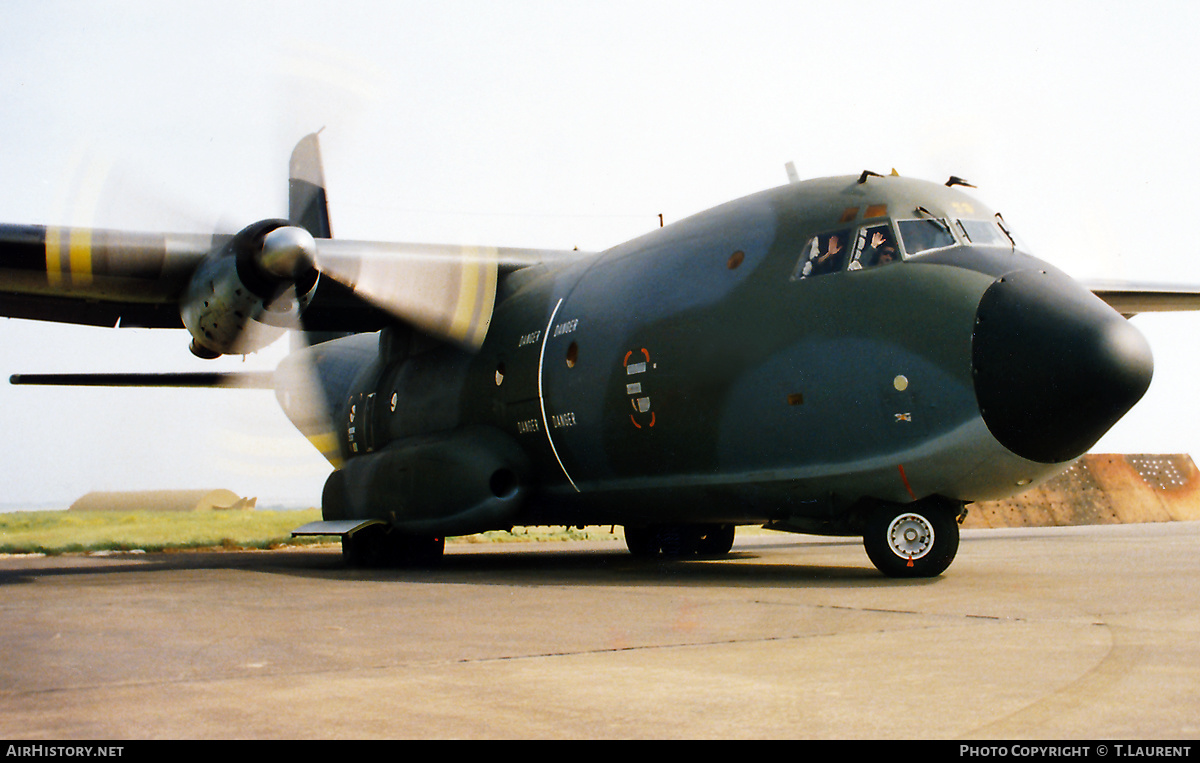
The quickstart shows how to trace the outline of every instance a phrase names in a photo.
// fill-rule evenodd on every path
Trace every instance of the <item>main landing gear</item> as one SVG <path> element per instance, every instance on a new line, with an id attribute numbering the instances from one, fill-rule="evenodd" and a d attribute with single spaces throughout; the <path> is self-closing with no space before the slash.
<path id="1" fill-rule="evenodd" d="M 348 566 L 373 568 L 386 567 L 413 567 L 432 566 L 441 560 L 444 550 L 444 538 L 404 535 L 383 524 L 374 524 L 343 537 L 342 544 L 343 558 Z"/>
<path id="2" fill-rule="evenodd" d="M 625 526 L 624 531 L 627 547 L 634 556 L 648 558 L 663 556 L 667 558 L 714 557 L 725 555 L 731 550 L 735 535 L 735 526 L 731 524 L 700 524 L 688 525 Z"/>
<path id="3" fill-rule="evenodd" d="M 882 504 L 873 508 L 867 515 L 863 535 L 864 548 L 872 563 L 885 575 L 904 578 L 933 577 L 942 573 L 954 560 L 959 544 L 959 517 L 963 515 L 962 504 L 938 498 L 931 498 L 904 505 Z"/>

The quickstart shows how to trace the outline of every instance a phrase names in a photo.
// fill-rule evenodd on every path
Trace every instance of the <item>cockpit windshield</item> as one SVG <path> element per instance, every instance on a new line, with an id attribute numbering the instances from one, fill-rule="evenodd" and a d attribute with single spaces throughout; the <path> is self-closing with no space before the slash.
<path id="1" fill-rule="evenodd" d="M 996 222 L 992 221 L 960 219 L 956 221 L 962 234 L 968 243 L 983 246 L 998 246 L 1012 248 L 1013 243 Z"/>
<path id="2" fill-rule="evenodd" d="M 1017 245 L 1012 235 L 999 220 L 984 220 L 958 219 L 951 221 L 939 218 L 927 217 L 918 219 L 898 220 L 897 224 L 905 254 L 910 257 L 960 244 L 978 246 L 999 247 L 1014 249 Z"/>
<path id="3" fill-rule="evenodd" d="M 946 248 L 958 244 L 947 221 L 937 218 L 922 218 L 918 219 L 898 220 L 897 224 L 905 253 L 911 256 L 938 249 Z"/>

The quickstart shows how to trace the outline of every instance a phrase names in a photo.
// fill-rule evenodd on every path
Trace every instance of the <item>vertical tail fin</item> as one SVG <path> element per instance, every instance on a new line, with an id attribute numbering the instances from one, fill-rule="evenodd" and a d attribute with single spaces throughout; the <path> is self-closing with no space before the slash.
<path id="1" fill-rule="evenodd" d="M 315 238 L 332 238 L 324 176 L 317 131 L 306 136 L 299 141 L 294 149 L 289 162 L 289 222 L 293 225 L 304 228 Z"/>

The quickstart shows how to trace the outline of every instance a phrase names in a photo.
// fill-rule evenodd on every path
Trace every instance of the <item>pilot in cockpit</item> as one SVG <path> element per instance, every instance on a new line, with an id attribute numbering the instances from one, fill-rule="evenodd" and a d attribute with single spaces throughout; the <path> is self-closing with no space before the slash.
<path id="1" fill-rule="evenodd" d="M 814 254 L 809 263 L 811 267 L 806 269 L 805 276 L 814 275 L 819 275 L 840 270 L 841 266 L 844 261 L 845 250 L 838 234 L 833 234 L 827 237 L 824 248 L 820 246 L 820 238 L 814 240 Z"/>
<path id="2" fill-rule="evenodd" d="M 881 231 L 875 231 L 872 236 L 869 247 L 864 257 L 868 266 L 884 264 L 897 260 L 897 253 L 894 243 L 890 240 L 890 236 L 885 236 Z"/>
<path id="3" fill-rule="evenodd" d="M 855 270 L 871 267 L 892 262 L 898 259 L 897 251 L 889 230 L 886 226 L 879 226 L 860 233 L 850 269 Z"/>

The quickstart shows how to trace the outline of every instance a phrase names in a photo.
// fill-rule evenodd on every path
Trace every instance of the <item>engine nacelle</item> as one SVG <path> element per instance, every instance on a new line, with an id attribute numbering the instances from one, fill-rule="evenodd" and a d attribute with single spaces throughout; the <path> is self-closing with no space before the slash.
<path id="1" fill-rule="evenodd" d="M 289 328 L 295 328 L 300 314 L 316 289 L 317 271 L 305 262 L 285 276 L 267 269 L 275 262 L 264 263 L 264 239 L 273 231 L 289 225 L 285 220 L 263 220 L 246 228 L 231 238 L 228 243 L 198 267 L 180 301 L 180 316 L 193 338 L 191 349 L 197 356 L 210 359 L 227 354 L 245 354 L 257 351 L 277 340 Z"/>
<path id="2" fill-rule="evenodd" d="M 499 430 L 488 427 L 472 427 L 441 435 L 398 442 L 380 451 L 351 459 L 343 468 L 330 474 L 323 493 L 323 518 L 328 521 L 343 519 L 383 519 L 402 532 L 443 536 L 468 534 L 510 525 L 527 497 L 529 466 L 526 455 L 512 439 Z"/>

